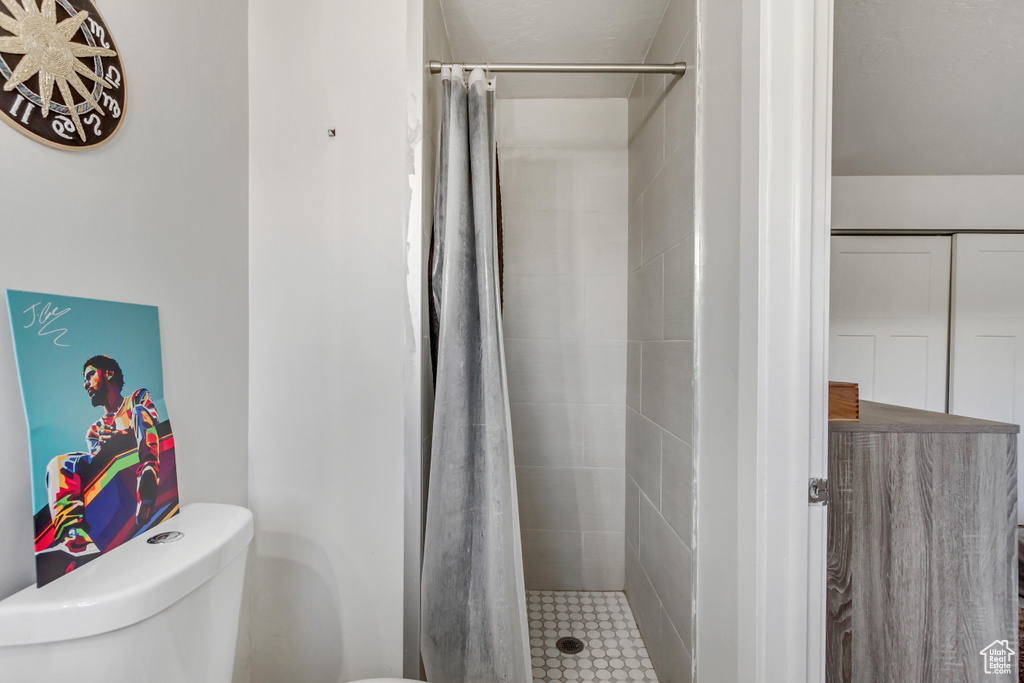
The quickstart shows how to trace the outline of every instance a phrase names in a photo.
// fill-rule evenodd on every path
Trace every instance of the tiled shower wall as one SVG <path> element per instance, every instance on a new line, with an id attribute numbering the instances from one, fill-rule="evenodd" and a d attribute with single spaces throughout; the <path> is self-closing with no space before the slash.
<path id="1" fill-rule="evenodd" d="M 693 463 L 694 275 L 695 79 L 692 71 L 683 77 L 648 75 L 638 77 L 629 99 L 629 203 L 627 399 L 626 422 L 626 593 L 661 683 L 691 680 L 693 644 L 693 578 L 692 574 L 694 475 Z M 694 66 L 697 30 L 695 0 L 671 0 L 645 61 L 652 63 L 684 61 Z"/>
<path id="2" fill-rule="evenodd" d="M 528 589 L 622 590 L 624 578 L 624 468 L 626 355 L 627 155 L 627 108 L 625 99 L 613 100 L 498 100 L 498 127 L 505 256 L 504 326 L 526 581 Z"/>

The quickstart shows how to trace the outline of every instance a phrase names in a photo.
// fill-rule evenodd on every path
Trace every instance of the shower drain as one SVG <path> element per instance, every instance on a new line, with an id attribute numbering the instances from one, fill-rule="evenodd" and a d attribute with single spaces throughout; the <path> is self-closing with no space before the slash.
<path id="1" fill-rule="evenodd" d="M 571 654 L 578 654 L 584 650 L 585 646 L 582 640 L 574 637 L 562 637 L 555 644 L 556 648 L 561 652 Z"/>

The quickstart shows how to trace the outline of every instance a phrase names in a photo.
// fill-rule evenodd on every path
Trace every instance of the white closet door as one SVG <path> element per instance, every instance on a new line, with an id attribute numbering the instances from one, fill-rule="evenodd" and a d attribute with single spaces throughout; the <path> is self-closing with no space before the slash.
<path id="1" fill-rule="evenodd" d="M 950 395 L 950 412 L 968 416 L 1019 424 L 1024 423 L 1024 235 L 960 234 L 955 237 L 954 284 L 953 296 Z M 1024 480 L 1024 460 L 1021 456 L 1021 442 L 1018 436 L 1018 500 Z M 1024 505 L 1018 505 L 1018 523 L 1024 523 Z"/>
<path id="2" fill-rule="evenodd" d="M 946 411 L 951 243 L 950 237 L 871 236 L 867 237 L 833 237 L 831 241 L 831 270 L 829 380 L 856 382 L 862 399 L 942 412 Z"/>

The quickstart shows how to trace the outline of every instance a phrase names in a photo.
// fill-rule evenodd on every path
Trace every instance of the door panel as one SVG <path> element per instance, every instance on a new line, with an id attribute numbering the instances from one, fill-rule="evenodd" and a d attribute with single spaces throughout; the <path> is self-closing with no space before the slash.
<path id="1" fill-rule="evenodd" d="M 1024 359 L 1024 235 L 962 234 L 954 238 L 954 260 L 955 280 L 952 303 L 952 327 L 950 394 L 950 413 L 1020 424 L 1024 421 L 1024 364 L 1018 361 Z M 1018 491 L 1024 476 L 1022 458 L 1018 458 Z M 1024 514 L 1018 504 L 1018 523 L 1024 523 Z M 1018 435 L 1018 455 L 1022 443 Z"/>
<path id="2" fill-rule="evenodd" d="M 951 241 L 949 237 L 833 237 L 831 241 L 830 342 L 829 380 L 858 382 L 861 399 L 942 412 L 946 411 Z"/>

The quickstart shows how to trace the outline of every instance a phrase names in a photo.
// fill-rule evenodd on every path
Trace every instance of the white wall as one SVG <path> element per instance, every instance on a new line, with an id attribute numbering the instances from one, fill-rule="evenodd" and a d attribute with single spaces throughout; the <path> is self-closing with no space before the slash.
<path id="1" fill-rule="evenodd" d="M 1024 229 L 1024 176 L 834 176 L 832 180 L 832 229 L 967 230 L 987 230 Z"/>
<path id="2" fill-rule="evenodd" d="M 412 199 L 408 162 L 411 154 L 407 116 L 407 1 L 308 0 L 290 3 L 250 0 L 250 337 L 251 341 L 250 500 L 257 521 L 251 568 L 251 681 L 317 680 L 344 681 L 365 677 L 401 675 L 403 668 L 403 582 L 406 366 L 414 362 L 415 344 L 406 336 L 412 325 L 406 282 L 406 226 Z"/>
<path id="3" fill-rule="evenodd" d="M 660 681 L 688 681 L 692 676 L 694 645 L 694 500 L 695 328 L 694 324 L 695 246 L 695 126 L 697 111 L 697 68 L 692 68 L 682 78 L 652 75 L 638 77 L 629 99 L 629 334 L 626 425 L 626 593 Z M 687 0 L 670 1 L 645 61 L 656 63 L 684 61 L 696 67 L 699 32 L 695 3 Z"/>
<path id="4" fill-rule="evenodd" d="M 622 590 L 624 575 L 624 483 L 627 206 L 627 111 L 625 99 L 555 100 L 498 100 L 497 119 L 504 234 L 504 326 L 526 584 L 531 589 Z"/>
<path id="5" fill-rule="evenodd" d="M 1024 66 L 1024 41 L 1020 40 L 1024 19 L 1024 5 L 1016 0 L 987 0 L 981 3 L 958 0 L 835 0 L 834 5 L 834 98 L 833 171 L 839 175 L 875 175 L 1024 174 L 1024 128 L 1020 124 L 1020 113 L 1024 106 L 1024 88 L 1020 88 L 1020 74 Z"/>
<path id="6" fill-rule="evenodd" d="M 247 317 L 247 132 L 246 1 L 236 0 L 214 3 L 190 0 L 164 5 L 123 0 L 104 0 L 101 10 L 117 42 L 127 72 L 128 100 L 123 127 L 107 145 L 88 152 L 63 152 L 45 147 L 0 124 L 0 288 L 22 289 L 157 305 L 160 317 L 166 400 L 175 433 L 181 502 L 207 501 L 247 504 Z M 0 316 L 0 465 L 0 599 L 34 581 L 27 435 L 6 312 Z"/>

